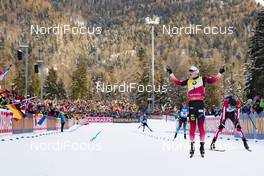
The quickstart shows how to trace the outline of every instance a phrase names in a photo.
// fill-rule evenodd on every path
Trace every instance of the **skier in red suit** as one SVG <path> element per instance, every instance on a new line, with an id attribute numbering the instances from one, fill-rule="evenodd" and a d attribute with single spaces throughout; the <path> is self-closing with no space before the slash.
<path id="1" fill-rule="evenodd" d="M 190 130 L 189 137 L 191 142 L 190 157 L 192 157 L 194 153 L 194 148 L 196 124 L 198 124 L 198 127 L 200 135 L 200 153 L 203 158 L 204 156 L 204 142 L 205 138 L 204 121 L 205 121 L 204 110 L 205 88 L 206 84 L 211 84 L 215 83 L 220 80 L 221 76 L 225 71 L 224 67 L 221 68 L 216 76 L 206 77 L 204 77 L 200 76 L 198 67 L 192 66 L 189 69 L 189 72 L 190 76 L 188 79 L 184 80 L 180 80 L 175 77 L 170 67 L 167 67 L 167 71 L 170 75 L 170 77 L 172 81 L 175 85 L 183 86 L 187 86 L 188 90 L 187 94 L 188 98 L 189 114 Z"/>
<path id="2" fill-rule="evenodd" d="M 241 126 L 239 122 L 240 106 L 240 101 L 236 98 L 233 96 L 229 96 L 225 98 L 222 108 L 222 113 L 220 121 L 220 126 L 219 124 L 218 130 L 215 134 L 211 144 L 210 147 L 211 151 L 215 149 L 215 143 L 217 139 L 220 132 L 224 129 L 226 120 L 229 119 L 231 120 L 240 136 L 243 142 L 245 149 L 249 150 L 249 145 L 248 147 L 247 141 L 242 130 Z"/>

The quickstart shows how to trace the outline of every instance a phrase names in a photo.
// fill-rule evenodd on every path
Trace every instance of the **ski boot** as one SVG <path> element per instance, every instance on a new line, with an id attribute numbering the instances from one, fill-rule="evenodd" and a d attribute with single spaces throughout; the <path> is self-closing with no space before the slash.
<path id="1" fill-rule="evenodd" d="M 215 150 L 216 147 L 215 146 L 216 139 L 214 138 L 212 141 L 212 142 L 210 146 L 210 150 Z"/>
<path id="2" fill-rule="evenodd" d="M 190 156 L 190 158 L 192 158 L 194 154 L 195 151 L 194 142 L 191 142 Z"/>
<path id="3" fill-rule="evenodd" d="M 177 136 L 177 134 L 176 132 L 173 140 L 175 140 Z"/>
<path id="4" fill-rule="evenodd" d="M 186 139 L 186 134 L 184 134 L 184 139 Z"/>
<path id="5" fill-rule="evenodd" d="M 200 142 L 200 153 L 202 158 L 204 158 L 205 151 L 204 146 L 204 142 Z"/>
<path id="6" fill-rule="evenodd" d="M 243 143 L 246 150 L 251 151 L 249 148 L 249 146 L 248 146 L 246 138 L 241 139 L 243 140 Z"/>

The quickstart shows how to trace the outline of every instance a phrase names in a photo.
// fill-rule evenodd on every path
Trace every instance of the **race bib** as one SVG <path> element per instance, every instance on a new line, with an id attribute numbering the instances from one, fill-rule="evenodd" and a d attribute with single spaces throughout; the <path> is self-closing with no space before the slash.
<path id="1" fill-rule="evenodd" d="M 187 117 L 188 115 L 188 113 L 186 112 L 181 112 L 181 117 Z"/>
<path id="2" fill-rule="evenodd" d="M 205 111 L 203 109 L 199 109 L 198 111 L 199 113 L 203 113 Z"/>
<path id="3" fill-rule="evenodd" d="M 190 120 L 194 121 L 195 120 L 195 116 L 193 115 L 191 115 L 190 118 Z"/>

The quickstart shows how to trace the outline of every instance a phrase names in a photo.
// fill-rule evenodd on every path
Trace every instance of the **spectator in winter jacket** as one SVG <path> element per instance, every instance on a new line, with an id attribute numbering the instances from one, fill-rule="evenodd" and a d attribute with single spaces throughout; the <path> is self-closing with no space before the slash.
<path id="1" fill-rule="evenodd" d="M 260 106 L 263 110 L 264 108 L 264 99 L 262 98 L 260 104 Z"/>
<path id="2" fill-rule="evenodd" d="M 216 116 L 217 114 L 217 110 L 215 105 L 213 105 L 211 111 L 211 115 L 212 115 Z"/>
<path id="3" fill-rule="evenodd" d="M 248 99 L 247 103 L 243 106 L 242 111 L 242 113 L 250 114 L 251 112 L 252 104 L 252 100 L 250 99 Z"/>
<path id="4" fill-rule="evenodd" d="M 260 103 L 260 99 L 257 99 L 254 105 L 253 106 L 253 111 L 257 113 L 258 114 L 260 114 L 263 110 L 263 108 L 261 108 Z"/>
<path id="5" fill-rule="evenodd" d="M 60 112 L 59 115 L 60 120 L 61 124 L 61 132 L 63 132 L 65 123 L 66 122 L 65 118 L 65 114 L 62 112 Z"/>

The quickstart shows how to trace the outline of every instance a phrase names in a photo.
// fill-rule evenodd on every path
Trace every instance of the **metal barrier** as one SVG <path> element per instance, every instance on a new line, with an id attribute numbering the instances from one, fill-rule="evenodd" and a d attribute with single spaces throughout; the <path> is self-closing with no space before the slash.
<path id="1" fill-rule="evenodd" d="M 37 123 L 40 118 L 32 114 L 27 113 L 25 118 L 18 120 L 14 119 L 12 114 L 9 110 L 0 109 L 0 134 L 4 134 L 11 133 L 15 134 L 22 133 L 27 133 L 35 131 L 48 130 L 48 131 L 60 129 L 61 124 L 60 123 L 60 119 L 55 117 L 47 117 L 46 121 L 44 121 L 42 125 L 38 125 Z M 260 114 L 255 113 L 247 114 L 240 114 L 240 123 L 245 134 L 247 138 L 264 139 L 264 111 Z M 89 124 L 88 115 L 78 114 L 73 116 L 78 120 L 72 119 L 66 119 L 65 129 L 68 129 L 76 123 L 83 125 Z M 214 133 L 217 129 L 219 124 L 220 118 L 212 116 L 206 116 L 205 127 L 206 131 L 210 133 Z M 238 136 L 234 131 L 233 123 L 227 119 L 225 129 L 222 133 L 228 135 L 233 135 Z M 168 120 L 173 120 L 173 116 L 171 116 Z M 156 120 L 160 118 L 155 117 Z"/>
<path id="2" fill-rule="evenodd" d="M 21 119 L 22 120 L 17 120 L 13 118 L 12 119 L 12 132 L 13 134 L 28 133 L 33 132 L 33 114 L 31 114 L 27 113 L 25 118 Z"/>
<path id="3" fill-rule="evenodd" d="M 258 139 L 264 139 L 264 117 L 262 118 L 257 118 L 256 121 L 256 128 L 257 126 L 256 136 L 254 136 Z"/>
<path id="4" fill-rule="evenodd" d="M 205 129 L 207 133 L 215 133 L 217 130 L 220 124 L 219 125 L 220 121 L 220 117 L 216 116 L 206 116 L 205 125 Z M 234 128 L 232 122 L 229 120 L 228 119 L 225 123 L 225 127 L 222 133 L 222 134 L 229 135 L 234 135 Z"/>
<path id="5" fill-rule="evenodd" d="M 57 118 L 55 117 L 48 116 L 46 120 L 47 122 L 47 130 L 49 131 L 53 130 L 57 130 L 58 128 L 57 122 Z"/>
<path id="6" fill-rule="evenodd" d="M 252 139 L 264 139 L 264 113 L 262 112 L 261 114 L 253 113 L 249 114 L 241 113 L 240 116 L 240 124 L 242 128 L 242 130 L 247 138 Z M 212 116 L 206 116 L 205 126 L 206 130 L 206 132 L 213 133 L 217 130 L 219 123 L 220 119 L 216 117 Z M 234 127 L 231 121 L 229 120 L 227 120 L 225 125 L 225 129 L 223 130 L 223 134 L 230 135 L 234 135 L 235 137 L 239 137 L 239 136 L 235 131 Z"/>
<path id="7" fill-rule="evenodd" d="M 12 112 L 8 111 L 9 110 L 0 109 L 0 134 L 6 134 L 10 133 L 17 134 L 26 133 L 30 133 L 36 131 L 44 131 L 48 130 L 48 131 L 61 129 L 61 126 L 60 119 L 55 117 L 47 117 L 47 118 L 41 125 L 37 124 L 37 123 L 42 116 L 43 115 L 37 115 L 29 113 L 25 113 L 25 118 L 18 120 L 14 118 Z M 64 119 L 66 120 L 65 125 L 65 129 L 68 129 L 75 125 L 76 121 L 75 119 Z"/>
<path id="8" fill-rule="evenodd" d="M 264 112 L 263 112 L 259 114 L 255 113 L 247 114 L 245 113 L 241 114 L 240 119 L 240 123 L 245 134 L 247 138 L 262 139 L 264 139 Z"/>
<path id="9" fill-rule="evenodd" d="M 69 129 L 70 128 L 76 123 L 75 119 L 66 119 L 65 128 L 65 129 Z"/>
<path id="10" fill-rule="evenodd" d="M 252 139 L 264 139 L 264 112 L 263 112 L 259 114 L 255 113 L 247 114 L 240 113 L 240 124 L 244 133 L 247 138 Z M 220 117 L 210 116 L 206 116 L 205 125 L 205 129 L 207 133 L 215 133 L 217 130 L 219 125 L 220 119 Z M 236 132 L 232 123 L 230 120 L 226 120 L 225 127 L 222 133 L 222 134 L 229 135 L 234 135 L 235 137 L 239 137 L 239 136 Z M 175 118 L 172 116 L 163 116 L 163 119 L 171 121 L 175 121 Z M 254 126 L 255 124 L 256 128 Z"/>

